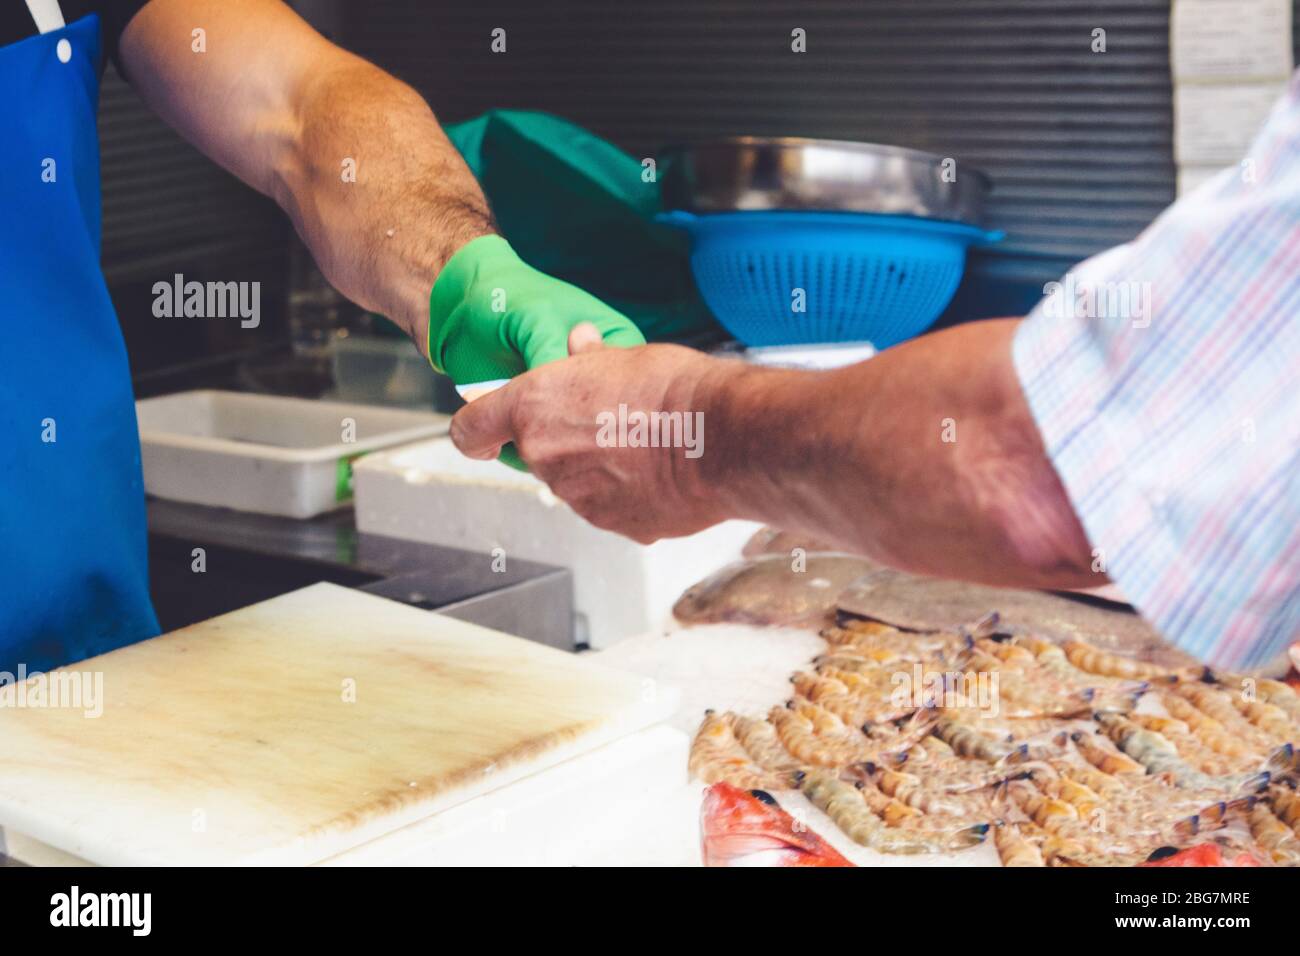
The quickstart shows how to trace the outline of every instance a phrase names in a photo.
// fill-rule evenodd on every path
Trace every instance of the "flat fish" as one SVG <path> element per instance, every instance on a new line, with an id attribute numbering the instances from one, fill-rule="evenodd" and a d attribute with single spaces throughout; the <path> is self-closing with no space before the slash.
<path id="1" fill-rule="evenodd" d="M 843 554 L 809 553 L 801 562 L 786 554 L 766 555 L 730 564 L 687 590 L 673 608 L 673 615 L 684 624 L 732 622 L 763 626 L 822 627 L 832 622 L 839 593 L 850 583 L 876 566 L 865 559 Z"/>
<path id="2" fill-rule="evenodd" d="M 864 575 L 841 592 L 837 607 L 842 614 L 879 621 L 901 629 L 926 632 L 959 630 L 995 610 L 999 616 L 997 630 L 1007 633 L 1031 633 L 1061 642 L 1075 637 L 1097 647 L 1172 669 L 1194 665 L 1196 660 L 1173 647 L 1137 615 L 1126 610 L 1034 590 L 1010 589 L 914 575 L 890 569 L 881 569 Z"/>
<path id="3" fill-rule="evenodd" d="M 770 527 L 762 527 L 744 544 L 741 554 L 745 559 L 770 554 L 792 555 L 796 548 L 802 549 L 805 553 L 841 553 L 840 550 L 827 542 L 817 540 L 805 534 L 788 532 Z"/>

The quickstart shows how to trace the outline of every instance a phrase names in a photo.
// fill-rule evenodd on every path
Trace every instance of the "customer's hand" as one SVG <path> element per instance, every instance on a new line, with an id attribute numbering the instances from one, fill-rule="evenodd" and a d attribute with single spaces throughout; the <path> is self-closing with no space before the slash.
<path id="1" fill-rule="evenodd" d="M 579 514 L 596 526 L 618 532 L 643 543 L 696 532 L 727 517 L 706 478 L 708 405 L 715 390 L 739 363 L 720 361 L 679 346 L 655 345 L 625 350 L 603 348 L 598 330 L 579 326 L 569 339 L 574 357 L 531 371 L 463 408 L 452 421 L 451 436 L 458 448 L 471 458 L 495 458 L 504 444 L 511 441 L 532 471 Z"/>

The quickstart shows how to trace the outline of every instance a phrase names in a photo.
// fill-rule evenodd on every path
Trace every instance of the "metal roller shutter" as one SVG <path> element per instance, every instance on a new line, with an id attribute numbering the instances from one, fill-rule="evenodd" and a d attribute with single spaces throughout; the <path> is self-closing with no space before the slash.
<path id="1" fill-rule="evenodd" d="M 350 46 L 418 87 L 448 122 L 500 105 L 561 113 L 641 156 L 671 142 L 732 133 L 817 136 L 893 143 L 950 155 L 985 169 L 996 181 L 988 225 L 1008 232 L 995 253 L 975 257 L 974 269 L 1040 284 L 1094 252 L 1131 238 L 1174 198 L 1167 0 L 852 0 L 795 3 L 770 0 L 662 0 L 633 6 L 590 0 L 541 3 L 506 0 L 436 4 L 376 0 L 348 6 L 343 36 Z M 494 26 L 507 29 L 507 53 L 493 54 L 488 44 Z M 790 53 L 790 30 L 806 29 L 808 53 Z M 1106 29 L 1107 53 L 1092 53 L 1092 29 Z"/>
<path id="2" fill-rule="evenodd" d="M 227 174 L 183 140 L 147 108 L 111 67 L 104 73 L 99 118 L 103 188 L 103 266 L 111 285 L 164 278 L 186 264 L 199 262 L 215 276 L 252 280 L 271 256 L 282 261 L 289 225 L 276 205 Z"/>

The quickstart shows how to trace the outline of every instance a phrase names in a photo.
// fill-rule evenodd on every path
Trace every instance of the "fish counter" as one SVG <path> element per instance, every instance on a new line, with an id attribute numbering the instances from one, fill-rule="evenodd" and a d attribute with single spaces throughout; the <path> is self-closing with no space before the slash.
<path id="1" fill-rule="evenodd" d="M 658 633 L 623 642 L 601 653 L 602 660 L 678 687 L 683 699 L 673 723 L 692 735 L 691 776 L 659 844 L 680 848 L 675 862 L 714 865 L 1272 866 L 1300 864 L 1300 801 L 1297 797 L 1300 696 L 1290 684 L 1266 676 L 1213 674 L 1170 646 L 1127 609 L 1093 600 L 924 579 L 874 567 L 860 558 L 806 550 L 771 532 L 747 557 L 689 590 L 675 608 L 680 621 Z"/>
<path id="2" fill-rule="evenodd" d="M 608 829 L 597 838 L 592 813 L 566 847 L 554 839 L 544 849 L 519 821 L 533 819 L 558 832 L 557 820 L 515 804 L 489 855 L 504 861 L 880 865 L 1116 865 L 1213 860 L 1272 865 L 1300 860 L 1295 749 L 1300 742 L 1300 700 L 1287 684 L 1257 676 L 1211 674 L 1167 644 L 1127 607 L 1090 597 L 990 588 L 899 574 L 800 536 L 731 521 L 694 536 L 642 547 L 584 523 L 532 476 L 464 459 L 445 437 L 373 453 L 354 464 L 357 534 L 424 547 L 468 547 L 514 569 L 529 559 L 562 565 L 573 575 L 573 629 L 548 638 L 556 647 L 591 647 L 573 661 L 636 675 L 640 694 L 657 702 L 654 747 L 628 753 L 619 774 L 554 792 L 597 794 Z M 430 820 L 502 814 L 482 793 L 467 791 L 449 803 L 415 801 Z M 406 853 L 390 834 L 361 855 L 382 861 L 454 859 L 446 843 Z M 572 771 L 565 761 L 532 767 L 533 779 L 544 782 Z M 417 782 L 428 768 L 416 758 L 392 771 Z M 366 590 L 402 599 L 411 589 L 364 586 Z M 462 726 L 431 711 L 427 727 Z M 625 802 L 653 791 L 657 799 L 630 809 Z M 543 682 L 532 689 L 542 699 L 561 691 Z M 510 721 L 509 707 L 489 711 L 490 719 Z M 530 677 L 512 672 L 495 675 L 506 682 Z M 365 791 L 343 801 L 368 806 Z"/>
<path id="3" fill-rule="evenodd" d="M 671 720 L 672 726 L 694 738 L 705 710 L 734 714 L 763 714 L 790 698 L 789 675 L 821 651 L 823 643 L 811 630 L 722 623 L 706 624 L 686 629 L 674 625 L 650 635 L 632 638 L 598 654 L 603 663 L 646 676 L 679 690 L 681 703 Z M 689 780 L 664 796 L 652 815 L 639 819 L 635 833 L 629 830 L 602 862 L 614 862 L 615 858 L 652 865 L 786 865 L 783 841 L 791 833 L 812 832 L 854 864 L 889 866 L 945 865 L 968 866 L 998 865 L 992 847 L 978 847 L 972 852 L 918 856 L 888 856 L 853 842 L 797 789 L 767 791 L 789 817 L 789 823 L 773 818 L 774 835 L 728 826 L 720 836 L 734 848 L 727 854 L 712 853 L 706 862 L 702 848 L 705 831 L 724 824 L 723 816 L 704 802 L 709 786 L 693 771 Z"/>
<path id="4" fill-rule="evenodd" d="M 749 540 L 740 559 L 684 590 L 665 626 L 577 655 L 333 584 L 316 584 L 60 670 L 49 677 L 47 692 L 78 676 L 99 675 L 105 707 L 91 720 L 69 708 L 0 707 L 0 851 L 31 864 L 472 864 L 788 866 L 967 866 L 1292 865 L 1300 861 L 1299 696 L 1290 684 L 1264 676 L 1213 674 L 1170 647 L 1126 609 L 1089 599 L 917 578 L 766 529 Z"/>

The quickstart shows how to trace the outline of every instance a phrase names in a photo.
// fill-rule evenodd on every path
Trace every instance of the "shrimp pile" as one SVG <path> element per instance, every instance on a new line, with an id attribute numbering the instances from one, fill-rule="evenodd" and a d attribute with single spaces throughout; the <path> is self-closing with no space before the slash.
<path id="1" fill-rule="evenodd" d="M 955 852 L 991 839 L 1004 866 L 1131 866 L 1211 843 L 1218 855 L 1276 865 L 1300 865 L 1300 693 L 1284 682 L 1211 673 L 1203 668 L 1172 670 L 1096 648 L 1080 640 L 1054 641 L 1028 633 L 1000 634 L 995 614 L 957 633 L 905 631 L 873 621 L 855 619 L 822 631 L 828 649 L 791 678 L 792 697 L 763 717 L 708 711 L 692 746 L 690 769 L 702 781 L 764 791 L 799 790 L 853 841 L 889 855 Z"/>

